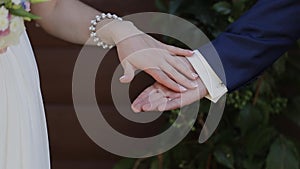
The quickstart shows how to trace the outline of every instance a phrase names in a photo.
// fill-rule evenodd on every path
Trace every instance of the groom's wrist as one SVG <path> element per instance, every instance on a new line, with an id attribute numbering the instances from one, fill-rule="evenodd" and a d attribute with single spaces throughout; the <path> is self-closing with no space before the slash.
<path id="1" fill-rule="evenodd" d="M 207 90 L 207 94 L 205 97 L 215 103 L 225 94 L 226 94 L 228 90 L 221 80 L 213 70 L 205 59 L 202 55 L 202 54 L 197 50 L 193 52 L 196 53 L 191 57 L 187 57 L 189 61 L 198 74 L 203 83 Z"/>

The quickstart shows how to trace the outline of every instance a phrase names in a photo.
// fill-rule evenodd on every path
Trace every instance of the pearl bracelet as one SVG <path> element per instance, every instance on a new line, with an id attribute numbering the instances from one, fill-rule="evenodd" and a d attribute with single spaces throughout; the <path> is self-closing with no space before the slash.
<path id="1" fill-rule="evenodd" d="M 115 46 L 113 43 L 113 45 L 105 43 L 106 42 L 101 41 L 101 38 L 97 36 L 96 29 L 97 24 L 101 21 L 105 19 L 114 19 L 122 21 L 123 19 L 119 17 L 115 14 L 107 13 L 108 14 L 103 13 L 99 15 L 97 15 L 96 14 L 95 19 L 91 20 L 91 26 L 89 28 L 90 32 L 91 30 L 90 36 L 96 44 L 98 46 L 103 48 L 104 49 L 110 49 L 114 47 Z"/>

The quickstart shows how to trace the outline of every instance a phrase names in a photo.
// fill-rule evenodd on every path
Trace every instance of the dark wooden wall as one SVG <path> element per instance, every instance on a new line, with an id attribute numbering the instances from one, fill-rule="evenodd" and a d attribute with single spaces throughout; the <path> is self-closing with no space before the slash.
<path id="1" fill-rule="evenodd" d="M 42 87 L 48 123 L 52 162 L 52 169 L 110 169 L 119 158 L 105 151 L 92 142 L 83 131 L 76 117 L 72 103 L 72 74 L 75 62 L 81 48 L 81 46 L 68 43 L 48 35 L 40 28 L 36 27 L 34 23 L 27 23 L 27 30 L 31 40 L 39 67 Z M 128 0 L 124 1 L 116 0 L 82 0 L 86 3 L 102 11 L 116 13 L 122 16 L 133 13 L 149 11 L 156 11 L 154 0 L 141 1 L 137 0 Z M 135 130 L 135 127 L 127 122 L 122 122 L 112 107 L 111 100 L 107 93 L 107 83 L 101 83 L 104 81 L 110 81 L 110 74 L 113 70 L 113 65 L 117 65 L 118 61 L 116 51 L 111 51 L 107 57 L 105 66 L 100 69 L 107 70 L 103 72 L 104 80 L 97 82 L 97 94 L 104 99 L 104 106 L 111 114 L 108 118 L 115 120 L 119 127 L 134 132 L 137 136 L 146 132 Z M 149 80 L 137 82 L 143 85 L 151 83 Z"/>

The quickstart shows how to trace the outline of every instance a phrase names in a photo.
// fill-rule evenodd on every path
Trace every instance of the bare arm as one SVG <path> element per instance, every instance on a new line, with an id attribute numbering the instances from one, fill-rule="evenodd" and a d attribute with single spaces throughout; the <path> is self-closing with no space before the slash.
<path id="1" fill-rule="evenodd" d="M 86 5 L 78 0 L 50 0 L 50 1 L 33 5 L 32 8 L 32 12 L 37 15 L 43 18 L 37 21 L 46 31 L 52 35 L 64 40 L 74 43 L 81 44 L 85 43 L 89 37 L 89 32 L 88 28 L 92 19 L 100 12 Z"/>
<path id="2" fill-rule="evenodd" d="M 100 33 L 108 37 L 107 39 L 112 38 L 113 42 L 117 44 L 119 58 L 122 63 L 127 63 L 121 65 L 127 65 L 124 69 L 125 74 L 121 79 L 122 82 L 127 83 L 131 81 L 134 76 L 134 72 L 136 69 L 145 70 L 159 82 L 176 91 L 184 91 L 188 89 L 196 88 L 197 84 L 192 81 L 198 78 L 193 72 L 185 69 L 183 64 L 176 64 L 178 63 L 172 55 L 192 56 L 193 52 L 163 44 L 143 33 L 140 36 L 126 35 L 137 28 L 132 24 L 125 24 L 129 22 L 112 22 L 103 28 L 104 27 L 100 27 L 111 21 L 107 20 L 103 20 L 97 28 L 102 28 Z M 43 17 L 38 22 L 48 33 L 67 41 L 79 44 L 84 44 L 88 39 L 90 34 L 88 29 L 90 25 L 90 21 L 100 12 L 86 5 L 78 0 L 52 0 L 47 2 L 33 5 L 32 12 L 37 15 Z M 140 55 L 133 57 L 127 57 L 130 55 L 138 52 L 135 50 L 138 43 L 141 48 L 137 48 L 137 50 L 142 50 L 155 47 L 164 52 L 157 54 L 157 50 L 148 50 Z M 151 57 L 151 63 L 148 59 L 144 59 L 146 55 L 147 56 Z M 153 53 L 157 56 L 156 59 L 152 57 Z M 126 38 L 122 37 L 117 37 L 124 34 Z M 138 62 L 143 59 L 142 63 Z M 123 40 L 117 43 L 121 39 Z"/>

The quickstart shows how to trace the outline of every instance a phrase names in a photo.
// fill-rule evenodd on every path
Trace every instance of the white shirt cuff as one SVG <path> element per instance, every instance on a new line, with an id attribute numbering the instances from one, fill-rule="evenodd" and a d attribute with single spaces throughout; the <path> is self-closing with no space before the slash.
<path id="1" fill-rule="evenodd" d="M 206 96 L 205 97 L 215 103 L 225 94 L 229 91 L 228 90 L 227 88 L 211 67 L 201 53 L 197 50 L 195 50 L 193 56 L 187 58 L 197 73 L 204 84 L 208 92 L 208 95 Z"/>

